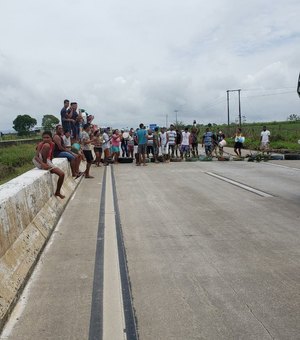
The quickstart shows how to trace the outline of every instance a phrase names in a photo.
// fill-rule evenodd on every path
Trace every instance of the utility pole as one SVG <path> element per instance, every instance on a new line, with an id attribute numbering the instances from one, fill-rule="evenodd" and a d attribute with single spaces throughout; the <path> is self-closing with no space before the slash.
<path id="1" fill-rule="evenodd" d="M 228 128 L 230 124 L 230 120 L 229 107 L 229 90 L 227 90 L 227 114 L 228 118 L 227 116 L 228 120 L 227 118 L 228 122 Z"/>
<path id="2" fill-rule="evenodd" d="M 176 126 L 177 128 L 178 119 L 177 121 L 177 116 L 178 110 L 174 110 L 176 118 Z"/>
<path id="3" fill-rule="evenodd" d="M 241 89 L 238 89 L 234 90 L 229 90 L 225 91 L 227 92 L 227 106 L 228 122 L 228 127 L 230 123 L 229 114 L 229 93 L 232 92 L 238 92 L 239 104 L 239 126 L 241 126 L 241 102 L 240 95 Z"/>
<path id="4" fill-rule="evenodd" d="M 168 126 L 168 114 L 166 114 L 166 129 Z"/>
<path id="5" fill-rule="evenodd" d="M 239 125 L 241 128 L 241 104 L 240 95 L 241 89 L 238 90 L 239 104 Z"/>

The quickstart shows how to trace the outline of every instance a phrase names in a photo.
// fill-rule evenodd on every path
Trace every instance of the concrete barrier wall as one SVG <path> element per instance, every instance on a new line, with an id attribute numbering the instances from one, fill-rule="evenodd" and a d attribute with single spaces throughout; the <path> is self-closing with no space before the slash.
<path id="1" fill-rule="evenodd" d="M 54 196 L 58 176 L 51 174 L 47 171 L 36 169 L 31 170 L 5 184 L 0 186 L 0 331 L 34 266 L 42 250 L 50 236 L 70 197 L 78 185 L 79 181 L 72 178 L 68 161 L 65 159 L 54 159 L 52 162 L 62 169 L 66 174 L 62 192 L 66 196 L 63 200 Z"/>

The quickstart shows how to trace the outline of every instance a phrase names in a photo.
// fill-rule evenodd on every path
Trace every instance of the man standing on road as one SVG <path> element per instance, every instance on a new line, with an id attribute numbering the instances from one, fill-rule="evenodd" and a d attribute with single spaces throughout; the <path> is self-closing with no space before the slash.
<path id="1" fill-rule="evenodd" d="M 191 132 L 190 139 L 191 137 L 191 145 L 193 157 L 198 157 L 198 129 L 194 126 L 193 125 Z"/>
<path id="2" fill-rule="evenodd" d="M 261 131 L 260 142 L 261 143 L 260 148 L 263 153 L 264 153 L 266 150 L 268 154 L 269 152 L 270 135 L 270 131 L 268 130 L 267 130 L 266 126 L 263 126 L 263 131 Z"/>
<path id="3" fill-rule="evenodd" d="M 142 122 L 139 126 L 139 130 L 136 131 L 136 134 L 138 142 L 138 154 L 139 156 L 138 161 L 136 165 L 139 166 L 140 166 L 142 161 L 143 161 L 143 165 L 146 166 L 145 157 L 147 146 L 147 138 L 148 138 L 146 130 L 143 123 Z"/>
<path id="4" fill-rule="evenodd" d="M 167 134 L 166 129 L 167 128 L 163 127 L 162 126 L 161 131 L 159 134 L 159 142 L 161 149 L 162 156 L 163 158 L 163 162 L 166 162 L 168 159 L 168 138 Z"/>
<path id="5" fill-rule="evenodd" d="M 213 138 L 213 132 L 211 132 L 209 126 L 208 128 L 207 126 L 206 131 L 203 135 L 202 140 L 202 147 L 205 146 L 205 152 L 207 157 L 211 157 L 212 155 L 214 139 Z"/>
<path id="6" fill-rule="evenodd" d="M 170 130 L 167 131 L 168 141 L 169 149 L 170 154 L 171 152 L 171 158 L 174 158 L 175 154 L 176 136 L 177 136 L 174 125 L 172 123 L 170 126 Z"/>
<path id="7" fill-rule="evenodd" d="M 216 138 L 217 136 L 217 145 L 219 149 L 219 155 L 222 156 L 223 156 L 223 151 L 224 153 L 223 147 L 221 142 L 224 140 L 225 140 L 225 135 L 221 130 L 217 133 Z"/>
<path id="8" fill-rule="evenodd" d="M 191 143 L 190 132 L 188 131 L 188 127 L 185 127 L 184 133 L 183 131 L 182 133 L 181 144 L 181 148 L 180 153 L 181 151 L 181 156 L 182 160 L 184 157 L 185 159 L 190 156 L 190 149 Z"/>

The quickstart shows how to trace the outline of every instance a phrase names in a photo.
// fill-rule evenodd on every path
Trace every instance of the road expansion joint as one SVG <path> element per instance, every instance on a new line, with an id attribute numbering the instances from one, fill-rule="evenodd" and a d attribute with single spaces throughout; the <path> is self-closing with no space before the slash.
<path id="1" fill-rule="evenodd" d="M 127 267 L 126 254 L 123 239 L 116 189 L 116 184 L 113 172 L 113 167 L 105 168 L 103 179 L 104 185 L 102 189 L 100 215 L 99 220 L 98 243 L 96 255 L 94 284 L 93 291 L 93 297 L 90 326 L 89 340 L 93 339 L 116 340 L 137 340 L 138 336 L 132 301 L 129 278 Z M 97 260 L 100 255 L 101 259 Z"/>

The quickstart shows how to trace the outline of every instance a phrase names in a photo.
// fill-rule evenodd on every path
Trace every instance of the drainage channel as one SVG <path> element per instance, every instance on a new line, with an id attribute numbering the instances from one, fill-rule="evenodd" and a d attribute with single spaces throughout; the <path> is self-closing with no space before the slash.
<path id="1" fill-rule="evenodd" d="M 123 239 L 117 196 L 115 176 L 114 177 L 113 166 L 105 167 L 103 178 L 103 185 L 101 195 L 101 201 L 96 253 L 92 301 L 89 336 L 89 340 L 120 340 L 118 339 L 134 340 L 138 339 L 133 307 L 127 265 L 125 249 Z"/>
<path id="2" fill-rule="evenodd" d="M 208 175 L 216 178 L 231 184 L 236 186 L 253 193 L 262 197 L 274 197 L 274 196 L 270 194 L 259 190 L 251 187 L 244 184 L 230 179 L 223 176 L 221 176 L 211 172 L 204 172 Z"/>

